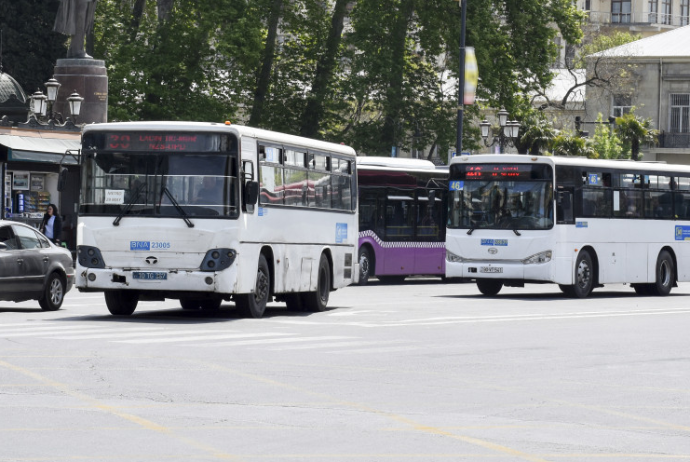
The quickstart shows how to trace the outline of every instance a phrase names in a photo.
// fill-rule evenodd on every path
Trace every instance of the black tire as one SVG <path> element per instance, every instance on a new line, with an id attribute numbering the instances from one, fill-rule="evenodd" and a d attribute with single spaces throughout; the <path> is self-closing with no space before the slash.
<path id="1" fill-rule="evenodd" d="M 358 285 L 363 286 L 367 284 L 370 277 L 374 275 L 373 268 L 373 261 L 371 257 L 369 249 L 366 247 L 360 247 L 359 252 L 359 257 L 358 259 L 360 267 L 360 272 Z"/>
<path id="2" fill-rule="evenodd" d="M 264 314 L 270 294 L 270 274 L 267 262 L 263 254 L 259 258 L 257 271 L 257 275 L 254 293 L 246 294 L 240 294 L 235 296 L 236 307 L 246 316 L 254 318 L 261 318 Z"/>
<path id="3" fill-rule="evenodd" d="M 500 280 L 486 279 L 477 279 L 476 282 L 478 288 L 481 293 L 486 296 L 494 296 L 498 294 L 502 288 L 503 284 Z"/>
<path id="4" fill-rule="evenodd" d="M 112 315 L 121 316 L 129 316 L 134 312 L 137 306 L 139 297 L 136 292 L 120 290 L 113 290 L 104 292 L 106 304 L 108 309 Z"/>
<path id="5" fill-rule="evenodd" d="M 566 296 L 571 298 L 575 297 L 574 292 L 573 286 L 571 285 L 567 285 L 559 284 L 560 289 Z"/>
<path id="6" fill-rule="evenodd" d="M 571 288 L 565 294 L 573 298 L 587 298 L 591 293 L 594 287 L 594 268 L 592 258 L 589 252 L 585 250 L 580 252 L 577 258 L 575 268 L 575 284 L 567 287 Z"/>
<path id="7" fill-rule="evenodd" d="M 673 259 L 670 253 L 666 250 L 662 250 L 657 259 L 655 273 L 656 277 L 654 283 L 650 284 L 650 291 L 652 295 L 663 296 L 668 296 L 675 282 L 675 269 Z"/>
<path id="8" fill-rule="evenodd" d="M 196 310 L 200 309 L 200 304 L 199 300 L 193 299 L 183 298 L 181 299 L 180 300 L 180 304 L 183 310 Z"/>
<path id="9" fill-rule="evenodd" d="M 646 296 L 650 295 L 651 291 L 650 284 L 633 284 L 632 286 L 635 291 L 637 295 Z"/>
<path id="10" fill-rule="evenodd" d="M 57 273 L 51 273 L 48 278 L 45 286 L 43 296 L 38 301 L 41 308 L 46 311 L 54 311 L 59 310 L 64 300 L 65 292 L 65 283 L 61 275 Z"/>
<path id="11" fill-rule="evenodd" d="M 298 292 L 290 293 L 283 295 L 286 305 L 286 306 L 289 311 L 294 311 L 298 312 L 304 310 L 304 307 L 302 299 L 302 294 Z"/>
<path id="12" fill-rule="evenodd" d="M 306 292 L 302 293 L 302 300 L 305 310 L 313 312 L 321 312 L 326 309 L 329 299 L 331 287 L 331 278 L 329 261 L 323 253 L 320 259 L 318 273 L 317 288 L 315 292 Z"/>

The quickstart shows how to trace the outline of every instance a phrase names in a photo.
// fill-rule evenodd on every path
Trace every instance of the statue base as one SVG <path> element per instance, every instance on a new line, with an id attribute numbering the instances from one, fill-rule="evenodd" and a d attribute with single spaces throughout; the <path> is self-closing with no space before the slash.
<path id="1" fill-rule="evenodd" d="M 102 123 L 107 122 L 108 92 L 108 79 L 105 61 L 87 58 L 82 59 L 58 59 L 54 71 L 54 78 L 61 83 L 53 111 L 62 114 L 65 119 L 70 115 L 69 105 L 67 99 L 75 90 L 84 100 L 81 107 L 80 115 L 76 117 L 75 122 L 79 124 Z"/>

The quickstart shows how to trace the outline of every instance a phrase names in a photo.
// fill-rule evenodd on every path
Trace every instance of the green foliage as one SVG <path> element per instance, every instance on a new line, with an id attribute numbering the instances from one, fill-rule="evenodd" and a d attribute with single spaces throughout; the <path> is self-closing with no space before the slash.
<path id="1" fill-rule="evenodd" d="M 52 31 L 59 4 L 59 0 L 1 0 L 0 5 L 0 28 L 2 32 L 2 70 L 13 77 L 21 85 L 28 96 L 39 89 L 45 92 L 44 83 L 53 76 L 55 63 L 57 59 L 66 57 L 67 50 L 66 43 L 69 37 Z"/>
<path id="2" fill-rule="evenodd" d="M 551 154 L 558 156 L 571 156 L 592 157 L 593 153 L 592 149 L 587 144 L 585 139 L 568 132 L 563 132 L 554 138 L 551 144 Z"/>
<path id="3" fill-rule="evenodd" d="M 630 157 L 636 161 L 640 159 L 640 143 L 656 143 L 659 131 L 653 128 L 653 123 L 651 119 L 643 119 L 635 114 L 635 107 L 629 112 L 620 117 L 616 118 L 616 131 L 623 142 L 625 151 L 630 153 Z"/>
<path id="4" fill-rule="evenodd" d="M 629 158 L 630 156 L 625 154 L 621 140 L 616 133 L 609 125 L 604 123 L 602 114 L 599 113 L 596 121 L 594 137 L 593 135 L 591 146 L 593 150 L 593 158 L 614 159 Z"/>
<path id="5" fill-rule="evenodd" d="M 642 38 L 642 36 L 638 34 L 634 34 L 624 31 L 616 31 L 610 34 L 599 34 L 595 36 L 591 43 L 583 45 L 580 55 L 575 67 L 582 68 L 586 68 L 585 58 L 586 56 L 622 45 L 638 40 Z"/>
<path id="6" fill-rule="evenodd" d="M 546 151 L 557 136 L 557 130 L 555 130 L 551 121 L 547 120 L 543 113 L 535 111 L 531 111 L 528 115 L 523 118 L 521 130 L 522 134 L 518 148 L 518 152 L 536 155 L 540 154 Z"/>

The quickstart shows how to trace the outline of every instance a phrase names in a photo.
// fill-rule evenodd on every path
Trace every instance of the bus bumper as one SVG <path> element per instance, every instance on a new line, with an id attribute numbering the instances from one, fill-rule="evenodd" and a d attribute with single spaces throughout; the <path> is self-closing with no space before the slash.
<path id="1" fill-rule="evenodd" d="M 78 289 L 86 291 L 99 291 L 125 289 L 129 290 L 152 291 L 219 293 L 236 293 L 237 273 L 234 267 L 220 272 L 212 272 L 188 270 L 162 271 L 153 271 L 113 269 L 79 268 L 76 277 L 76 285 Z"/>
<path id="2" fill-rule="evenodd" d="M 535 281 L 553 281 L 553 266 L 551 262 L 538 264 L 525 264 L 521 261 L 517 262 L 501 261 L 502 262 L 490 261 L 483 261 L 461 262 L 457 263 L 446 261 L 446 276 L 449 278 L 458 278 L 475 279 L 479 278 L 494 279 L 528 280 Z"/>

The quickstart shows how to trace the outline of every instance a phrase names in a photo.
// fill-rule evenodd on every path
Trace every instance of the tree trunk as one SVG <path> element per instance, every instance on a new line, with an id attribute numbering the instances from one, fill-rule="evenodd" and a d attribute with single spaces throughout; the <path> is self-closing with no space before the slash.
<path id="1" fill-rule="evenodd" d="M 174 0 L 157 0 L 158 13 L 158 17 L 159 23 L 165 22 L 169 17 L 171 13 L 174 4 Z"/>
<path id="2" fill-rule="evenodd" d="M 640 142 L 638 138 L 634 137 L 631 141 L 632 160 L 634 161 L 638 161 L 639 159 Z"/>
<path id="3" fill-rule="evenodd" d="M 392 31 L 392 42 L 391 63 L 392 61 L 391 77 L 386 94 L 386 106 L 384 110 L 385 119 L 381 135 L 382 144 L 393 147 L 397 145 L 399 135 L 404 129 L 403 122 L 400 118 L 403 112 L 404 101 L 402 94 L 402 88 L 404 80 L 404 70 L 407 32 L 414 10 L 414 0 L 403 0 L 400 7 L 399 15 Z"/>
<path id="4" fill-rule="evenodd" d="M 283 0 L 274 0 L 270 12 L 267 25 L 268 30 L 262 65 L 257 80 L 257 86 L 255 92 L 253 105 L 248 125 L 256 127 L 260 126 L 265 99 L 269 86 L 271 73 L 275 52 L 275 44 L 277 35 L 277 31 L 282 12 Z"/>
<path id="5" fill-rule="evenodd" d="M 310 93 L 302 118 L 300 133 L 304 137 L 317 138 L 324 112 L 324 102 L 327 97 L 328 88 L 333 76 L 342 36 L 344 22 L 347 12 L 347 6 L 350 0 L 336 0 L 329 33 L 326 43 L 326 49 L 318 61 Z"/>
<path id="6" fill-rule="evenodd" d="M 146 0 L 136 0 L 133 6 L 132 18 L 130 22 L 130 41 L 135 40 L 138 33 L 141 21 L 145 8 Z"/>

